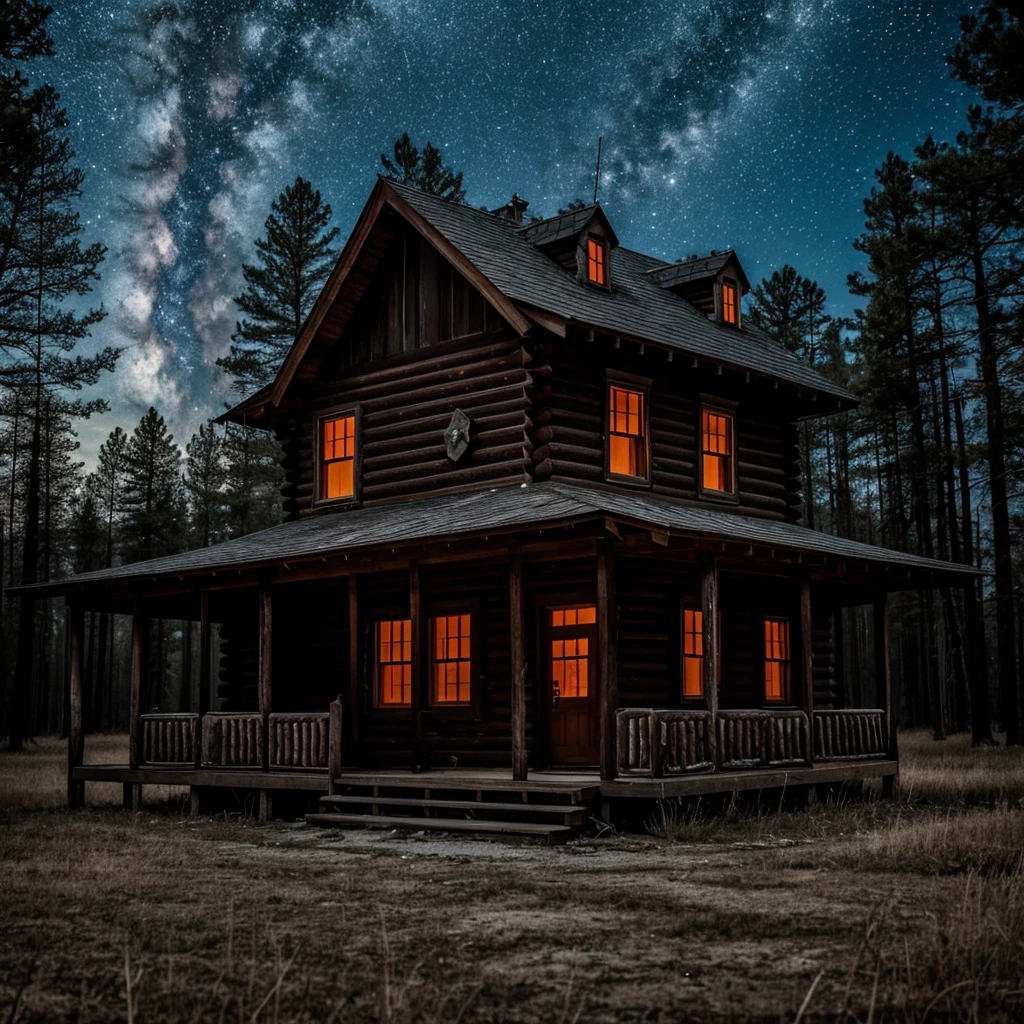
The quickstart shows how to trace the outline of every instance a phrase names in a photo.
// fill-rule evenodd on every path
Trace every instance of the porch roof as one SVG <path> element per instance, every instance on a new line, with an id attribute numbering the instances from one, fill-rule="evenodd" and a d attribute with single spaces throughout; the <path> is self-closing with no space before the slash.
<path id="1" fill-rule="evenodd" d="M 920 571 L 933 574 L 937 582 L 961 583 L 977 572 L 973 567 L 919 557 L 829 535 L 797 525 L 639 494 L 545 482 L 463 493 L 429 496 L 406 502 L 325 512 L 209 547 L 23 587 L 10 588 L 10 592 L 49 596 L 100 588 L 113 583 L 127 584 L 194 577 L 227 570 L 262 570 L 278 565 L 420 543 L 505 534 L 603 520 L 698 540 L 736 542 L 779 551 L 825 555 L 914 571 L 921 584 Z"/>

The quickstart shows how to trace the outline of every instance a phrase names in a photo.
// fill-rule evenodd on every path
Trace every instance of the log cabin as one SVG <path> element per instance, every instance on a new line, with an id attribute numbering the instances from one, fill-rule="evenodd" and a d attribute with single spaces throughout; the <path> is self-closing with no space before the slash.
<path id="1" fill-rule="evenodd" d="M 741 302 L 750 285 L 734 250 L 672 264 L 623 247 L 600 205 L 525 224 L 520 197 L 492 213 L 455 204 L 381 178 L 373 189 L 346 246 L 273 382 L 225 414 L 224 419 L 275 433 L 283 452 L 283 524 L 203 549 L 24 588 L 67 600 L 70 718 L 68 803 L 82 804 L 86 782 L 119 782 L 129 805 L 137 806 L 143 784 L 187 784 L 195 800 L 224 787 L 258 792 L 264 818 L 276 792 L 322 793 L 317 823 L 383 823 L 564 837 L 631 800 L 880 780 L 890 794 L 899 771 L 885 601 L 894 590 L 964 585 L 974 570 L 816 532 L 801 525 L 800 421 L 850 409 L 856 398 L 742 319 Z M 129 764 L 84 765 L 81 690 L 84 610 L 133 616 Z M 201 657 L 187 712 L 146 705 L 146 622 L 151 616 L 198 622 Z M 875 706 L 853 708 L 843 669 L 843 607 L 873 607 Z"/>

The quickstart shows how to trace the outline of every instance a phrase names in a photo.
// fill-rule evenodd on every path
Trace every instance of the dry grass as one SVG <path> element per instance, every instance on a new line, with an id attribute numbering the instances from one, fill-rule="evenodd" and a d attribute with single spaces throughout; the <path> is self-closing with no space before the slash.
<path id="1" fill-rule="evenodd" d="M 322 831 L 281 823 L 262 828 L 239 816 L 189 820 L 178 794 L 133 816 L 118 809 L 120 787 L 89 786 L 87 811 L 63 812 L 64 747 L 51 740 L 18 757 L 0 753 L 0 865 L 5 883 L 0 908 L 0 1021 L 270 1021 L 768 1021 L 863 1022 L 1010 1021 L 1024 1018 L 1024 814 L 1019 803 L 1024 777 L 1020 751 L 973 751 L 958 739 L 944 747 L 912 734 L 903 741 L 906 786 L 899 802 L 880 801 L 872 791 L 859 801 L 818 803 L 803 811 L 671 812 L 665 820 L 677 841 L 640 836 L 585 841 L 560 849 L 381 833 Z M 95 759 L 123 760 L 120 738 L 90 738 L 86 748 Z M 947 763 L 961 778 L 946 780 Z"/>

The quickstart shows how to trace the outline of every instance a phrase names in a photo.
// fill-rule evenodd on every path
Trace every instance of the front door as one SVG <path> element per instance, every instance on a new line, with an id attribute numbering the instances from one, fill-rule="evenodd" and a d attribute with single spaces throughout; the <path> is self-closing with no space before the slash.
<path id="1" fill-rule="evenodd" d="M 599 725 L 597 683 L 597 641 L 596 608 L 592 606 L 546 608 L 545 648 L 549 729 L 548 760 L 551 765 L 596 765 L 599 760 Z"/>

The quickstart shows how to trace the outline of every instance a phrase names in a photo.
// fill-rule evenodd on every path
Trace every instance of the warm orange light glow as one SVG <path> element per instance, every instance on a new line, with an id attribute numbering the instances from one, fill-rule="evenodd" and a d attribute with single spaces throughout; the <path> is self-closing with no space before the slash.
<path id="1" fill-rule="evenodd" d="M 412 643 L 411 620 L 379 621 L 376 626 L 376 702 L 378 707 L 392 707 L 411 706 L 412 670 Z"/>
<path id="2" fill-rule="evenodd" d="M 457 704 L 468 705 L 471 701 L 471 616 L 467 614 L 437 617 L 433 621 L 433 703 L 438 704 Z"/>
<path id="3" fill-rule="evenodd" d="M 732 475 L 733 437 L 733 418 L 731 414 L 702 410 L 702 485 L 704 489 L 730 493 L 734 490 Z"/>
<path id="4" fill-rule="evenodd" d="M 683 698 L 700 698 L 703 694 L 703 620 L 701 611 L 685 609 L 683 613 Z"/>
<path id="5" fill-rule="evenodd" d="M 764 663 L 765 667 L 765 702 L 787 702 L 789 698 L 790 670 L 790 625 L 788 619 L 766 618 L 764 631 L 765 643 Z"/>
<path id="6" fill-rule="evenodd" d="M 587 238 L 587 281 L 601 285 L 606 284 L 606 253 L 605 244 L 601 239 L 593 238 Z"/>
<path id="7" fill-rule="evenodd" d="M 722 310 L 723 322 L 735 325 L 738 321 L 737 301 L 736 286 L 729 282 L 723 281 L 722 286 Z"/>
<path id="8" fill-rule="evenodd" d="M 321 473 L 321 498 L 328 499 L 350 497 L 354 496 L 355 427 L 355 415 L 350 415 L 323 421 L 322 428 Z"/>
<path id="9" fill-rule="evenodd" d="M 586 636 L 551 641 L 552 661 L 552 677 L 555 688 L 561 698 L 585 698 L 588 694 L 588 666 L 589 640 Z"/>
<path id="10" fill-rule="evenodd" d="M 645 431 L 644 392 L 615 385 L 609 385 L 609 445 L 608 466 L 610 474 L 647 479 L 647 449 Z"/>
<path id="11" fill-rule="evenodd" d="M 579 624 L 596 624 L 596 606 L 585 606 L 562 609 L 556 609 L 551 612 L 551 623 L 553 627 L 572 626 Z"/>

